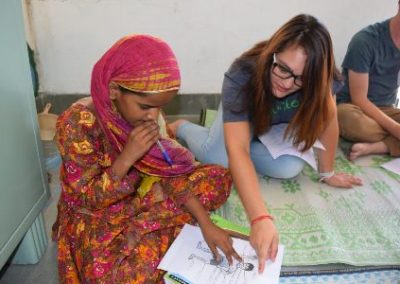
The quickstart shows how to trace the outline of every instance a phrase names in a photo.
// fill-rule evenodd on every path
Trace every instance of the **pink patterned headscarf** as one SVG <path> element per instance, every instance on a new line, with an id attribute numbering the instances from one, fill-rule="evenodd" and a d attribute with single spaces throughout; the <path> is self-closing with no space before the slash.
<path id="1" fill-rule="evenodd" d="M 98 118 L 107 137 L 117 153 L 121 152 L 133 127 L 117 113 L 113 107 L 109 95 L 109 83 L 113 81 L 125 88 L 134 92 L 154 94 L 179 89 L 180 85 L 180 73 L 176 58 L 172 50 L 163 40 L 147 35 L 130 35 L 121 39 L 110 48 L 95 65 L 92 72 L 91 93 Z M 196 165 L 193 155 L 185 148 L 172 139 L 162 139 L 161 142 L 173 161 L 173 167 L 166 163 L 159 148 L 155 144 L 143 158 L 134 164 L 135 169 L 146 174 L 158 176 L 175 176 L 191 172 Z"/>

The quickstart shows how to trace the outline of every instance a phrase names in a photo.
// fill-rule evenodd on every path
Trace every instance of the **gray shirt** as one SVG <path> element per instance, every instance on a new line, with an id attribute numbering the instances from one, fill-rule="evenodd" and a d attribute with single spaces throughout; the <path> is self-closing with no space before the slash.
<path id="1" fill-rule="evenodd" d="M 371 25 L 363 29 L 354 35 L 349 44 L 342 66 L 343 70 L 343 74 L 346 80 L 344 87 L 337 99 L 337 103 L 349 102 L 351 101 L 349 93 L 348 76 L 348 70 L 350 69 L 358 73 L 369 73 L 368 99 L 377 106 L 389 106 L 394 104 L 396 100 L 399 83 L 400 59 L 400 51 L 395 45 L 391 37 L 389 25 L 390 19 L 381 22 Z"/>
<path id="2" fill-rule="evenodd" d="M 246 108 L 250 95 L 242 90 L 250 78 L 252 63 L 233 63 L 227 72 L 225 73 L 222 90 L 223 120 L 225 122 L 250 121 L 253 115 Z M 294 116 L 300 104 L 300 100 L 303 95 L 301 89 L 281 99 L 273 97 L 272 102 L 273 105 L 272 110 L 272 119 L 271 124 L 288 123 Z M 334 81 L 332 88 L 333 94 L 336 94 L 341 89 L 343 85 L 341 81 Z"/>

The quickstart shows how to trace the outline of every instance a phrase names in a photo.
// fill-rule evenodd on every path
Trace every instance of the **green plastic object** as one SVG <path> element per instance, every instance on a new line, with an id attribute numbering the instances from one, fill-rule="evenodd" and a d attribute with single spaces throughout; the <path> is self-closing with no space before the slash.
<path id="1" fill-rule="evenodd" d="M 240 234 L 238 235 L 240 238 L 240 235 L 245 238 L 249 236 L 250 234 L 250 229 L 236 224 L 220 216 L 212 213 L 210 217 L 214 224 L 215 224 L 221 228 L 225 229 L 229 231 L 234 232 Z"/>

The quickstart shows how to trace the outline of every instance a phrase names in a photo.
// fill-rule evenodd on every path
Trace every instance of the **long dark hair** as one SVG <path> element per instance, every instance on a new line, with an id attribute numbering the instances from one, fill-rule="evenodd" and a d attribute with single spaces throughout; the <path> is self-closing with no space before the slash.
<path id="1" fill-rule="evenodd" d="M 271 82 L 271 71 L 273 60 L 273 54 L 281 52 L 290 47 L 302 47 L 308 58 L 302 75 L 302 91 L 303 95 L 300 99 L 300 105 L 294 117 L 290 122 L 285 135 L 292 135 L 295 146 L 304 142 L 303 151 L 309 149 L 324 130 L 328 122 L 332 118 L 333 112 L 331 93 L 333 78 L 341 78 L 335 64 L 332 43 L 330 35 L 326 28 L 313 16 L 300 14 L 290 20 L 274 33 L 270 39 L 258 43 L 252 48 L 244 53 L 237 59 L 236 63 L 255 61 L 250 71 L 250 79 L 241 91 L 250 94 L 247 108 L 251 114 L 251 121 L 254 128 L 254 134 L 259 135 L 266 132 L 270 127 L 272 115 L 272 100 L 273 96 Z"/>

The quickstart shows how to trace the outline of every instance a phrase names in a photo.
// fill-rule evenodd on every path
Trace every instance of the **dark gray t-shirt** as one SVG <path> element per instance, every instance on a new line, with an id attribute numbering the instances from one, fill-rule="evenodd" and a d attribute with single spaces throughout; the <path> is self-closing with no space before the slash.
<path id="1" fill-rule="evenodd" d="M 245 109 L 246 103 L 249 99 L 249 94 L 243 91 L 243 88 L 250 78 L 250 69 L 252 68 L 251 63 L 241 63 L 243 64 L 233 63 L 227 72 L 225 73 L 222 90 L 223 120 L 225 122 L 251 121 L 251 115 L 247 109 Z M 273 105 L 272 110 L 272 120 L 270 124 L 289 123 L 295 114 L 300 104 L 300 101 L 302 94 L 301 90 L 280 99 L 274 97 L 272 101 Z M 341 81 L 334 81 L 332 89 L 334 94 L 340 91 L 343 85 Z"/>
<path id="2" fill-rule="evenodd" d="M 349 93 L 348 76 L 348 68 L 358 73 L 369 73 L 368 99 L 377 106 L 389 106 L 394 104 L 396 100 L 400 77 L 400 51 L 395 45 L 390 35 L 390 30 L 389 26 L 390 18 L 388 20 L 368 26 L 354 35 L 349 44 L 342 66 L 345 79 L 345 86 L 337 98 L 337 103 L 349 102 L 351 101 Z"/>

